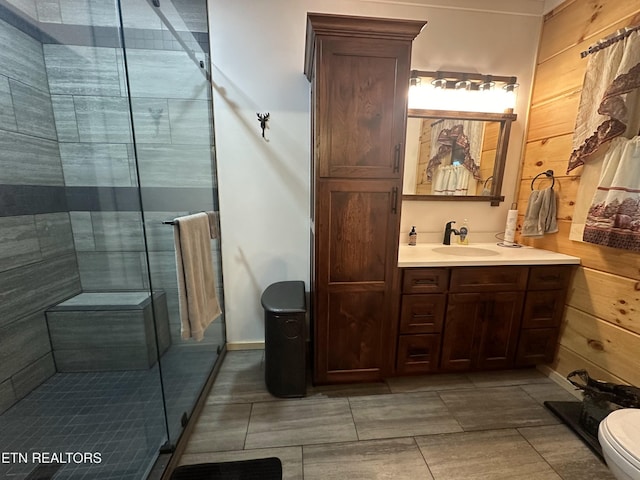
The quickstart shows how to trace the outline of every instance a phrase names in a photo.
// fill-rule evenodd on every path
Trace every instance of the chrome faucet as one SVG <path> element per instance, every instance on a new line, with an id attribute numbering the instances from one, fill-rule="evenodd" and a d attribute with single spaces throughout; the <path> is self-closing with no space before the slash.
<path id="1" fill-rule="evenodd" d="M 453 224 L 457 223 L 454 221 L 449 221 L 448 223 L 447 221 L 445 228 L 443 241 L 443 245 L 450 245 L 450 238 L 452 233 L 456 235 L 460 235 L 460 232 L 452 227 L 452 223 Z"/>

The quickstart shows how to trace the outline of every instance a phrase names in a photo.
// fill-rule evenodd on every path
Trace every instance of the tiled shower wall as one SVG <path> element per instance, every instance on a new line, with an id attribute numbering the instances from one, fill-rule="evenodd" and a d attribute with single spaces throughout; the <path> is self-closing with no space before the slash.
<path id="1" fill-rule="evenodd" d="M 145 0 L 127 0 L 122 4 L 127 50 L 121 49 L 116 2 L 97 0 L 0 0 L 0 9 L 22 27 L 18 28 L 0 20 L 0 239 L 0 413 L 54 373 L 44 314 L 45 308 L 82 291 L 140 290 L 149 287 L 139 194 L 143 197 L 152 288 L 166 290 L 174 343 L 179 342 L 176 279 L 172 229 L 160 222 L 191 211 L 216 210 L 209 114 L 210 88 L 201 70 Z M 167 20 L 193 52 L 193 57 L 207 65 L 208 39 L 204 2 L 185 0 L 161 3 Z M 219 240 L 212 245 L 221 292 Z M 130 75 L 128 87 L 124 66 L 125 52 Z M 129 85 L 133 120 L 129 112 Z M 139 173 L 134 161 L 137 152 Z"/>
<path id="2" fill-rule="evenodd" d="M 138 188 L 139 182 L 146 228 L 152 288 L 166 291 L 173 341 L 179 342 L 179 319 L 177 303 L 177 288 L 172 228 L 161 223 L 184 213 L 215 209 L 210 116 L 210 87 L 201 68 L 193 59 L 208 64 L 208 41 L 205 5 L 203 1 L 161 2 L 161 12 L 192 53 L 188 54 L 146 0 L 129 0 L 121 3 L 126 50 L 121 49 L 116 2 L 97 0 L 61 0 L 50 2 L 47 9 L 36 7 L 42 28 L 61 43 L 45 43 L 43 49 L 56 126 L 82 287 L 86 291 L 142 290 L 150 288 Z M 214 258 L 219 258 L 219 242 L 213 242 Z"/>
<path id="3" fill-rule="evenodd" d="M 0 19 L 0 136 L 0 414 L 55 372 L 44 313 L 45 308 L 81 291 L 72 237 L 70 220 L 66 205 L 63 175 L 41 41 Z"/>
<path id="4" fill-rule="evenodd" d="M 122 2 L 133 123 L 130 115 L 127 80 L 124 65 L 124 53 L 119 44 L 118 20 L 115 3 L 96 0 L 89 2 L 62 0 L 38 17 L 48 31 L 65 31 L 65 44 L 44 44 L 44 55 L 58 133 L 65 183 L 71 195 L 69 202 L 83 290 L 100 291 L 147 289 L 148 285 L 139 201 L 136 189 L 140 175 L 145 210 L 154 222 L 172 218 L 180 211 L 212 209 L 212 183 L 208 91 L 200 70 L 183 50 L 173 50 L 177 43 L 145 0 Z M 149 241 L 154 245 L 151 254 L 154 288 L 175 288 L 172 243 Z M 171 237 L 170 226 L 155 230 L 151 224 L 150 229 L 155 235 Z M 176 30 L 184 30 L 184 22 L 179 15 L 174 18 Z M 201 50 L 191 35 L 191 47 Z M 134 157 L 135 152 L 138 156 L 138 173 Z M 135 136 L 136 153 L 132 141 Z"/>

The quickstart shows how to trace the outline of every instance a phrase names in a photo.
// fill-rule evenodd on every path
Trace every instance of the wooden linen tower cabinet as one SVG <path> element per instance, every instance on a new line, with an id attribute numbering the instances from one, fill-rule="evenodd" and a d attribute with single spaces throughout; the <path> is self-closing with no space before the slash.
<path id="1" fill-rule="evenodd" d="M 393 367 L 395 352 L 397 313 L 394 298 L 394 284 L 396 280 L 405 135 L 412 41 L 426 23 L 418 21 L 330 15 L 309 13 L 307 18 L 305 74 L 311 83 L 312 142 L 311 177 L 311 265 L 313 365 L 314 382 L 319 384 L 349 382 L 375 381 L 387 376 Z"/>

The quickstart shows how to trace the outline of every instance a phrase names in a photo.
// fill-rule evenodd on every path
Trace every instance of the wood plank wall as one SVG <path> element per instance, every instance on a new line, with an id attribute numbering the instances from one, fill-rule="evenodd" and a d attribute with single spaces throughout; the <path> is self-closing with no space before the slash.
<path id="1" fill-rule="evenodd" d="M 556 359 L 551 367 L 563 376 L 578 368 L 585 368 L 596 378 L 640 386 L 640 254 L 569 240 L 569 233 L 582 168 L 575 169 L 567 176 L 566 171 L 583 80 L 588 60 L 580 58 L 580 53 L 599 40 L 625 26 L 637 23 L 640 19 L 640 0 L 567 0 L 547 15 L 544 21 L 533 87 L 526 144 L 523 159 L 518 199 L 520 226 L 530 192 L 532 177 L 549 168 L 556 173 L 556 191 L 558 195 L 558 215 L 559 232 L 539 239 L 520 238 L 521 243 L 581 257 L 583 263 L 577 270 L 570 289 Z M 536 181 L 536 188 L 544 187 L 545 179 Z"/>

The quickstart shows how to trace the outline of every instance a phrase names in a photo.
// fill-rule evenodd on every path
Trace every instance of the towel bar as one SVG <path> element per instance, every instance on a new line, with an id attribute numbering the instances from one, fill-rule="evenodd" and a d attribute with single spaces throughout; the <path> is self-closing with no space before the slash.
<path id="1" fill-rule="evenodd" d="M 531 189 L 533 192 L 534 188 L 534 184 L 535 180 L 539 178 L 540 176 L 544 175 L 548 178 L 551 178 L 552 182 L 551 188 L 553 188 L 555 184 L 555 179 L 553 170 L 547 170 L 545 171 L 540 173 L 533 178 L 531 182 Z"/>

